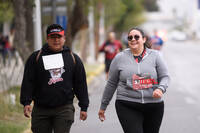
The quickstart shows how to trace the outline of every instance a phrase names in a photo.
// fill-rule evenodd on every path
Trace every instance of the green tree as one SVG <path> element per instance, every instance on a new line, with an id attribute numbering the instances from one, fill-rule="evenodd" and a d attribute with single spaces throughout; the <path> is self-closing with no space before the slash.
<path id="1" fill-rule="evenodd" d="M 137 0 L 112 0 L 114 1 L 108 0 L 91 0 L 90 3 L 90 5 L 94 7 L 95 21 L 95 39 L 96 53 L 96 57 L 98 56 L 98 52 L 99 36 L 99 21 L 102 10 L 104 10 L 105 16 L 105 26 L 106 32 L 109 31 L 118 31 L 120 32 L 124 30 L 127 30 L 127 28 L 137 25 L 141 24 L 144 20 L 144 18 L 142 14 L 144 10 L 143 6 L 141 1 Z"/>
<path id="2" fill-rule="evenodd" d="M 31 51 L 27 45 L 26 40 L 26 26 L 27 28 L 26 24 L 25 13 L 25 7 L 24 9 L 25 4 L 25 0 L 13 0 L 13 4 L 15 15 L 15 20 L 14 25 L 15 23 L 15 28 L 16 32 L 15 33 L 14 44 L 21 57 L 24 63 L 28 57 L 28 55 L 29 55 Z"/>
<path id="3" fill-rule="evenodd" d="M 120 15 L 119 21 L 115 24 L 115 28 L 117 31 L 121 31 L 126 30 L 134 26 L 138 26 L 139 25 L 145 21 L 145 19 L 143 15 L 144 8 L 142 4 L 142 1 L 138 0 L 122 0 L 125 7 L 125 10 L 121 16 Z"/>
<path id="4" fill-rule="evenodd" d="M 24 63 L 31 51 L 33 51 L 33 19 L 32 17 L 34 4 L 34 0 L 0 0 L 0 23 L 9 22 L 14 22 L 14 27 L 16 32 L 15 34 L 14 45 L 21 57 Z M 27 25 L 28 23 L 28 27 Z"/>
<path id="5" fill-rule="evenodd" d="M 25 39 L 26 37 L 26 42 L 31 52 L 32 51 L 34 50 L 34 34 L 33 30 L 34 32 L 33 25 L 33 16 L 32 18 L 33 14 L 33 7 L 35 6 L 34 1 L 35 0 L 25 0 L 24 6 L 25 10 L 25 14 L 26 28 L 26 34 Z"/>
<path id="6" fill-rule="evenodd" d="M 133 26 L 136 26 L 140 24 L 145 21 L 145 19 L 143 15 L 144 8 L 143 1 L 139 0 L 112 0 L 114 1 L 106 0 L 92 0 L 93 2 L 94 8 L 95 6 L 96 12 L 95 10 L 96 20 L 94 21 L 98 21 L 99 17 L 99 4 L 104 7 L 105 11 L 105 21 L 106 29 L 110 30 L 119 31 L 127 30 L 127 28 L 129 28 Z"/>
<path id="7" fill-rule="evenodd" d="M 12 21 L 12 20 L 14 16 L 12 2 L 11 4 L 10 0 L 0 0 L 0 23 L 7 22 L 8 21 Z"/>
<path id="8" fill-rule="evenodd" d="M 157 0 L 143 0 L 143 4 L 146 11 L 152 12 L 153 11 L 158 11 L 159 9 L 159 8 L 157 4 Z"/>
<path id="9" fill-rule="evenodd" d="M 68 43 L 66 43 L 70 48 L 72 44 L 72 42 L 77 32 L 80 31 L 80 30 L 88 27 L 88 23 L 87 16 L 88 6 L 89 0 L 67 0 L 67 15 L 68 17 L 66 37 L 67 36 L 66 42 Z"/>
<path id="10" fill-rule="evenodd" d="M 112 0 L 114 1 L 107 0 L 103 0 L 105 9 L 105 20 L 106 20 L 105 22 L 106 28 L 112 30 L 114 28 L 115 30 L 115 24 L 118 23 L 125 12 L 126 10 L 126 6 L 123 2 L 123 0 Z"/>

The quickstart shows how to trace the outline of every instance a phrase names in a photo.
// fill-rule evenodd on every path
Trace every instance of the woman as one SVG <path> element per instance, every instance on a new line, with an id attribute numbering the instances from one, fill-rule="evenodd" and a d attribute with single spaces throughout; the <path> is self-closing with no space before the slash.
<path id="1" fill-rule="evenodd" d="M 105 111 L 116 89 L 117 89 L 117 96 L 115 104 L 117 114 L 122 127 L 125 133 L 159 133 L 159 129 L 162 121 L 164 110 L 163 94 L 165 93 L 168 86 L 169 81 L 169 77 L 167 68 L 165 64 L 158 51 L 153 50 L 149 49 L 151 45 L 148 42 L 142 30 L 137 28 L 132 28 L 128 33 L 128 42 L 129 48 L 118 54 L 114 59 L 111 64 L 109 74 L 109 78 L 103 94 L 101 105 L 99 112 L 99 117 L 101 121 L 105 120 Z"/>

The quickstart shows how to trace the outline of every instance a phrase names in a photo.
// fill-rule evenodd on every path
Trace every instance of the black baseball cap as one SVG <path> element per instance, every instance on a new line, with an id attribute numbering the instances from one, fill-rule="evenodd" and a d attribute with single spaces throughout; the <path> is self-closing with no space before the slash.
<path id="1" fill-rule="evenodd" d="M 49 36 L 55 34 L 62 36 L 64 35 L 64 29 L 62 28 L 63 27 L 58 24 L 53 24 L 49 26 L 48 26 L 47 30 L 46 33 L 47 31 L 47 36 Z"/>

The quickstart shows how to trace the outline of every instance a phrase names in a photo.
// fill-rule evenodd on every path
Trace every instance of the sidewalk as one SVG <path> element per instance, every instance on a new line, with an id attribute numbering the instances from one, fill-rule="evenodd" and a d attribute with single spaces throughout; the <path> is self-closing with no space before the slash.
<path id="1" fill-rule="evenodd" d="M 89 84 L 90 96 L 90 102 L 88 110 L 88 117 L 86 121 L 80 121 L 79 116 L 80 118 L 80 109 L 77 104 L 77 103 L 74 104 L 76 108 L 75 115 L 75 120 L 72 126 L 71 131 L 70 133 L 122 133 L 123 131 L 120 125 L 115 109 L 115 98 L 116 94 L 114 94 L 113 98 L 110 103 L 110 104 L 107 109 L 105 114 L 106 116 L 106 120 L 103 122 L 100 121 L 98 117 L 98 113 L 100 106 L 102 96 L 106 83 L 106 77 L 105 73 L 101 73 L 101 74 L 94 78 L 94 79 L 90 85 Z"/>
<path id="2" fill-rule="evenodd" d="M 87 74 L 87 81 L 88 85 L 91 84 L 91 83 L 94 78 L 95 77 L 101 73 L 103 72 L 104 68 L 104 64 L 99 64 L 98 67 L 93 70 L 94 71 L 89 72 L 89 74 Z M 86 74 L 87 72 L 87 67 L 86 69 Z"/>

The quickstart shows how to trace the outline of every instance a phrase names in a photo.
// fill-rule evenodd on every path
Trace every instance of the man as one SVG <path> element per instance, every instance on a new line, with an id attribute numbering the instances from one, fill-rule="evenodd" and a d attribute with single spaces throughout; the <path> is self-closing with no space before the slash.
<path id="1" fill-rule="evenodd" d="M 59 24 L 53 24 L 47 27 L 47 42 L 40 51 L 34 52 L 28 59 L 25 65 L 24 75 L 21 88 L 20 102 L 24 105 L 24 116 L 28 117 L 32 116 L 31 127 L 33 133 L 52 133 L 52 131 L 55 133 L 69 133 L 72 124 L 74 120 L 74 111 L 73 100 L 75 94 L 79 101 L 79 105 L 81 109 L 80 114 L 80 120 L 86 120 L 87 116 L 87 110 L 89 102 L 88 95 L 85 70 L 83 65 L 80 59 L 77 55 L 72 53 L 68 47 L 64 46 L 65 39 L 64 30 Z M 32 111 L 30 103 L 34 100 L 34 106 Z"/>
<path id="2" fill-rule="evenodd" d="M 108 80 L 108 74 L 110 65 L 112 61 L 112 60 L 118 52 L 120 52 L 121 49 L 122 51 L 122 45 L 120 41 L 116 40 L 115 34 L 114 32 L 110 32 L 108 35 L 108 38 L 103 44 L 100 48 L 99 50 L 100 52 L 104 52 L 105 54 L 105 67 L 106 77 Z"/>

